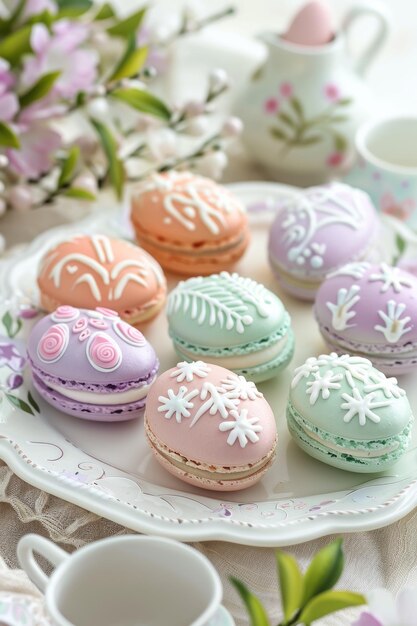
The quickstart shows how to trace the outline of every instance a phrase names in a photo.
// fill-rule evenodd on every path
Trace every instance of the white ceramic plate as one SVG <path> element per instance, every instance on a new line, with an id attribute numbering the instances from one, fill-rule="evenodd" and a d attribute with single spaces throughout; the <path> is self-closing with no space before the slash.
<path id="1" fill-rule="evenodd" d="M 102 424 L 78 420 L 57 412 L 32 393 L 41 411 L 31 408 L 32 413 L 23 411 L 5 396 L 0 407 L 0 456 L 26 482 L 136 531 L 163 535 L 187 541 L 217 539 L 251 545 L 268 546 L 289 545 L 331 533 L 365 530 L 384 526 L 402 517 L 417 504 L 417 436 L 402 461 L 388 473 L 381 475 L 354 474 L 331 468 L 307 456 L 291 442 L 285 423 L 285 406 L 292 369 L 310 356 L 325 350 L 312 315 L 311 306 L 283 295 L 283 299 L 292 316 L 297 345 L 295 357 L 290 368 L 279 377 L 260 386 L 275 412 L 278 424 L 279 440 L 277 461 L 261 483 L 243 492 L 225 495 L 196 490 L 178 481 L 163 470 L 153 458 L 144 439 L 142 421 L 113 424 Z M 99 232 L 124 235 L 125 231 L 116 215 L 107 212 L 70 227 L 64 227 L 46 233 L 14 257 L 0 263 L 0 315 L 13 335 L 20 303 L 26 299 L 37 302 L 35 278 L 38 259 L 46 249 L 70 232 Z M 267 262 L 266 245 L 270 215 L 259 213 L 252 217 L 253 240 L 249 251 L 236 269 L 277 291 Z M 143 330 L 159 354 L 162 371 L 174 365 L 176 358 L 168 336 L 165 315 L 161 315 Z M 267 200 L 272 203 L 291 193 L 291 189 L 275 184 L 247 183 L 232 186 L 234 190 L 247 205 Z M 4 384 L 12 372 L 9 365 L 19 368 L 19 359 L 10 360 L 12 355 L 6 338 L 0 345 L 0 381 Z M 412 404 L 417 405 L 417 375 L 402 378 L 401 382 L 409 393 Z M 27 402 L 31 384 L 30 373 L 25 371 L 25 383 L 11 393 Z M 35 318 L 24 321 L 16 338 L 18 347 L 24 352 L 24 340 Z M 11 317 L 3 317 L 8 310 Z"/>

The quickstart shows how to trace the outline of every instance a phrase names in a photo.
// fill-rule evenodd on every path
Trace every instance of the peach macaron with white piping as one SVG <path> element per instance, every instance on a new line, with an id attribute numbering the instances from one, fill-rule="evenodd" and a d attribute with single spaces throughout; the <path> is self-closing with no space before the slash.
<path id="1" fill-rule="evenodd" d="M 41 306 L 50 313 L 59 306 L 66 305 L 81 308 L 93 309 L 98 306 L 115 310 L 126 322 L 135 325 L 153 318 L 164 305 L 167 291 L 165 276 L 158 262 L 144 250 L 127 241 L 99 234 L 87 235 L 79 234 L 59 243 L 45 254 L 41 261 L 38 273 L 38 283 Z"/>
<path id="2" fill-rule="evenodd" d="M 272 409 L 254 383 L 224 368 L 201 361 L 181 362 L 158 377 L 149 390 L 145 412 L 145 429 L 148 441 L 157 461 L 174 476 L 192 485 L 206 489 L 221 491 L 239 490 L 251 486 L 261 479 L 271 466 L 274 460 L 277 441 L 276 425 Z"/>
<path id="3" fill-rule="evenodd" d="M 152 176 L 137 185 L 132 194 L 131 219 L 138 243 L 157 259 L 163 268 L 172 272 L 188 276 L 205 275 L 232 268 L 244 253 L 249 243 L 249 232 L 247 214 L 239 199 L 228 190 L 209 179 L 189 172 L 177 172 L 173 171 Z"/>

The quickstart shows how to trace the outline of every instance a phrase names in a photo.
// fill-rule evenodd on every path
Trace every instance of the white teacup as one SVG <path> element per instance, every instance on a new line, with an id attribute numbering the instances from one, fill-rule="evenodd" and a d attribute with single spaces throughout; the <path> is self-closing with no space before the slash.
<path id="1" fill-rule="evenodd" d="M 19 541 L 17 551 L 19 562 L 30 578 L 46 595 L 47 610 L 55 626 L 202 626 L 208 626 L 220 607 L 222 588 L 218 574 L 210 562 L 196 550 L 178 542 L 166 539 L 132 535 L 105 539 L 88 545 L 69 555 L 50 541 L 37 535 L 28 534 Z M 34 551 L 56 566 L 50 578 L 43 571 L 35 559 Z"/>
<path id="2" fill-rule="evenodd" d="M 363 189 L 370 195 L 375 205 L 381 212 L 395 217 L 417 230 L 417 116 L 394 116 L 375 120 L 367 123 L 359 128 L 355 140 L 358 157 L 356 164 L 346 177 L 346 182 Z"/>

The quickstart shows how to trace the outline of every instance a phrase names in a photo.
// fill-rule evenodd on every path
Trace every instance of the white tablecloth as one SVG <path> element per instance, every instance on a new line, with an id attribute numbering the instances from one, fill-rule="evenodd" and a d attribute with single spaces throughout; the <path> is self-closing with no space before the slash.
<path id="1" fill-rule="evenodd" d="M 95 539 L 127 531 L 123 528 L 37 490 L 22 482 L 4 465 L 0 465 L 0 554 L 9 566 L 16 567 L 15 549 L 18 538 L 28 532 L 36 532 L 49 536 L 68 550 L 77 548 Z M 398 523 L 384 529 L 345 536 L 346 566 L 340 586 L 365 592 L 381 584 L 395 591 L 404 586 L 417 585 L 417 513 L 412 513 Z M 417 83 L 415 79 L 415 68 L 417 64 L 417 4 L 408 0 L 389 0 L 393 10 L 394 33 L 380 60 L 369 73 L 369 81 L 386 110 L 411 111 L 417 104 Z M 210 558 L 220 573 L 224 584 L 224 602 L 240 626 L 248 623 L 240 602 L 228 581 L 228 576 L 232 574 L 243 580 L 261 597 L 271 616 L 271 623 L 277 623 L 279 616 L 274 551 L 270 549 L 250 548 L 218 542 L 196 544 L 198 548 Z M 300 0 L 239 0 L 240 15 L 221 25 L 222 30 L 232 29 L 247 34 L 275 27 L 279 31 L 291 12 L 300 4 Z M 48 207 L 26 215 L 10 213 L 0 220 L 0 231 L 5 235 L 9 245 L 31 240 L 36 234 L 50 227 L 81 214 Z M 246 155 L 240 150 L 235 152 L 226 180 L 245 180 L 262 179 L 262 172 L 250 163 Z M 0 595 L 3 591 L 33 595 L 38 603 L 39 597 L 21 573 L 8 573 L 0 561 Z M 304 566 L 316 551 L 330 539 L 327 538 L 288 548 Z M 345 612 L 343 616 L 330 618 L 326 623 L 337 624 L 348 624 L 353 613 Z M 351 4 L 348 0 L 339 0 L 333 4 L 339 15 Z M 138 0 L 123 0 L 123 10 L 136 4 Z M 171 8 L 178 0 L 163 0 Z M 213 0 L 213 8 L 219 1 Z"/>

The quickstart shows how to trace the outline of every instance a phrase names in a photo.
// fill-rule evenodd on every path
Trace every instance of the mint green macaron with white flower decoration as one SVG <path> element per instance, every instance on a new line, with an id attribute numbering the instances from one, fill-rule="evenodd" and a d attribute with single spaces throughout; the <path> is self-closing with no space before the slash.
<path id="1" fill-rule="evenodd" d="M 235 273 L 223 272 L 209 276 L 193 278 L 180 282 L 170 294 L 168 300 L 167 312 L 170 334 L 176 351 L 180 358 L 187 361 L 200 360 L 227 368 L 255 382 L 260 382 L 273 377 L 289 364 L 294 352 L 294 340 L 290 316 L 279 298 L 261 284 Z"/>
<path id="2" fill-rule="evenodd" d="M 355 472 L 380 472 L 388 469 L 398 461 L 407 449 L 410 441 L 413 416 L 405 391 L 399 387 L 396 378 L 388 378 L 373 366 L 369 360 L 361 357 L 331 353 L 310 358 L 294 372 L 287 408 L 287 421 L 290 433 L 298 445 L 311 456 L 330 465 Z"/>

